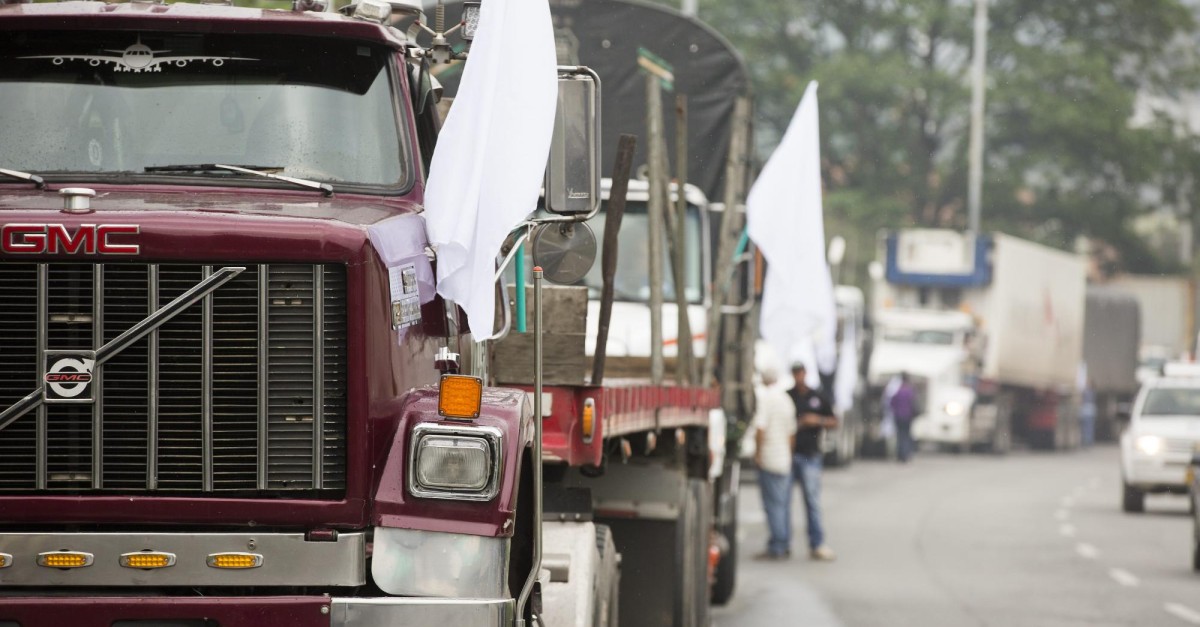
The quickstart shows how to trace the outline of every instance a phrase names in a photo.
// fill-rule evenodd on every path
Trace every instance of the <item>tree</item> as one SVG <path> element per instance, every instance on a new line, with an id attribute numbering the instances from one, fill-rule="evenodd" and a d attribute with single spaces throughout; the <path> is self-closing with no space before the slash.
<path id="1" fill-rule="evenodd" d="M 1181 92 L 1196 85 L 1198 63 L 1192 51 L 1193 15 L 1179 0 L 991 0 L 983 228 L 1017 233 L 1066 248 L 1081 234 L 1097 239 L 1118 251 L 1118 266 L 1135 270 L 1159 270 L 1169 265 L 1131 235 L 1130 221 L 1140 213 L 1167 208 L 1191 215 L 1195 202 L 1200 145 L 1193 131 L 1165 112 Z M 701 0 L 699 16 L 729 37 L 747 59 L 755 80 L 759 153 L 765 157 L 784 130 L 809 79 L 820 81 L 826 206 L 832 230 L 855 231 L 854 239 L 867 243 L 878 228 L 912 225 L 965 227 L 967 117 L 972 8 L 970 0 L 745 0 L 735 3 Z"/>

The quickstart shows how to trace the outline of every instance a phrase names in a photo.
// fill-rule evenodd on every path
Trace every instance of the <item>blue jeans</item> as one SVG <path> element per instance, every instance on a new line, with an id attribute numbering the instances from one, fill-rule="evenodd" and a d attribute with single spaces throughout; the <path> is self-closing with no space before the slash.
<path id="1" fill-rule="evenodd" d="M 1094 411 L 1083 411 L 1080 415 L 1081 446 L 1086 447 L 1092 446 L 1094 442 L 1094 437 L 1096 417 Z"/>
<path id="2" fill-rule="evenodd" d="M 796 453 L 793 457 L 793 475 L 800 484 L 804 500 L 808 541 L 810 549 L 816 549 L 824 544 L 824 534 L 821 522 L 821 512 L 819 503 L 822 468 L 822 457 L 819 453 L 811 456 Z"/>
<path id="3" fill-rule="evenodd" d="M 899 461 L 906 462 L 911 458 L 915 450 L 915 444 L 912 434 L 912 419 L 906 420 L 897 420 L 896 425 L 898 445 L 897 448 Z"/>
<path id="4" fill-rule="evenodd" d="M 786 474 L 777 474 L 760 469 L 757 474 L 770 537 L 767 546 L 767 552 L 774 556 L 786 555 L 790 550 L 791 536 L 790 502 L 791 498 L 791 477 Z"/>

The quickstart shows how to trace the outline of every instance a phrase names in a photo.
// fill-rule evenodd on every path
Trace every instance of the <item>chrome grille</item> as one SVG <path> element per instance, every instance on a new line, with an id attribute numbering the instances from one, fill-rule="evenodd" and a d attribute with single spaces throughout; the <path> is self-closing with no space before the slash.
<path id="1" fill-rule="evenodd" d="M 1167 454 L 1180 455 L 1192 456 L 1196 449 L 1198 441 L 1190 439 L 1169 438 L 1165 440 L 1164 449 Z"/>
<path id="2" fill-rule="evenodd" d="M 99 367 L 93 372 L 93 404 L 42 404 L 0 431 L 0 491 L 70 491 L 280 494 L 307 491 L 325 494 L 344 490 L 346 477 L 346 351 L 345 268 L 339 265 L 272 264 L 247 267 L 240 275 Z M 0 411 L 37 389 L 44 373 L 42 351 L 96 350 L 223 266 L 122 264 L 0 263 Z"/>

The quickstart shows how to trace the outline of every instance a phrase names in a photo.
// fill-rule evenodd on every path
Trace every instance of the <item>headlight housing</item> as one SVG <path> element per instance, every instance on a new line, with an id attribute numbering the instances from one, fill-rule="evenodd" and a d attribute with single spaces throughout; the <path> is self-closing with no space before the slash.
<path id="1" fill-rule="evenodd" d="M 1164 443 L 1162 437 L 1151 435 L 1142 435 L 1137 438 L 1136 443 L 1137 449 L 1144 454 L 1153 456 L 1158 454 L 1162 451 Z"/>
<path id="2" fill-rule="evenodd" d="M 500 471 L 503 452 L 501 445 L 502 435 L 499 429 L 492 427 L 468 426 L 456 426 L 422 423 L 413 428 L 410 445 L 407 482 L 410 493 L 417 497 L 455 500 L 486 501 L 495 497 L 499 490 Z"/>

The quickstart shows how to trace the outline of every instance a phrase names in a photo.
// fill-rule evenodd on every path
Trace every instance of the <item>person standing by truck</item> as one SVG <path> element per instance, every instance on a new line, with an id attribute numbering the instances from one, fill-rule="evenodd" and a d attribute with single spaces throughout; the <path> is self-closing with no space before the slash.
<path id="1" fill-rule="evenodd" d="M 823 455 L 821 445 L 823 430 L 837 427 L 837 421 L 829 401 L 815 390 L 808 387 L 806 380 L 806 367 L 802 364 L 795 364 L 792 368 L 795 385 L 788 393 L 795 405 L 798 425 L 793 452 L 793 476 L 800 483 L 806 512 L 806 525 L 811 558 L 820 561 L 832 561 L 837 556 L 825 543 L 819 502 Z"/>
<path id="2" fill-rule="evenodd" d="M 786 392 L 777 386 L 778 374 L 774 368 L 767 368 L 761 373 L 762 385 L 758 394 L 757 411 L 754 418 L 756 447 L 754 457 L 758 472 L 758 479 L 769 532 L 769 539 L 765 552 L 754 556 L 762 560 L 780 560 L 791 556 L 791 496 L 792 480 L 790 463 L 797 429 L 795 405 Z"/>
<path id="3" fill-rule="evenodd" d="M 912 432 L 912 424 L 916 413 L 916 395 L 907 373 L 901 373 L 899 386 L 888 402 L 894 419 L 897 436 L 897 448 L 898 460 L 902 463 L 906 463 L 910 460 L 915 448 Z"/>
<path id="4" fill-rule="evenodd" d="M 1096 395 L 1092 379 L 1086 378 L 1081 392 L 1079 413 L 1080 425 L 1080 443 L 1083 448 L 1090 448 L 1094 442 L 1097 413 Z"/>

